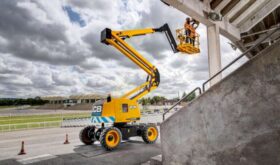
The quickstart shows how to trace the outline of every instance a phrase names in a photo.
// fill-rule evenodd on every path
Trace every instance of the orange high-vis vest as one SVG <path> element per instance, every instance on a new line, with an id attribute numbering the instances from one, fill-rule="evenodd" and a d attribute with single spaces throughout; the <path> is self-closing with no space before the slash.
<path id="1" fill-rule="evenodd" d="M 192 38 L 195 37 L 195 30 L 191 25 L 186 22 L 184 25 L 185 30 L 190 30 L 190 36 L 188 37 Z"/>

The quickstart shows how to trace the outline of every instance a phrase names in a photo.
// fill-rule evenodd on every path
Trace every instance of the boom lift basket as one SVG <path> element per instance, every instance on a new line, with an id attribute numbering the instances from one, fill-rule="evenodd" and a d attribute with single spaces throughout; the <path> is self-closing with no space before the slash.
<path id="1" fill-rule="evenodd" d="M 176 30 L 176 36 L 179 41 L 177 48 L 180 52 L 183 52 L 189 54 L 195 54 L 200 53 L 200 47 L 199 49 L 200 44 L 199 39 L 200 36 L 192 29 L 189 29 L 190 33 L 191 33 L 190 35 L 186 35 L 185 30 L 186 29 L 182 28 Z"/>

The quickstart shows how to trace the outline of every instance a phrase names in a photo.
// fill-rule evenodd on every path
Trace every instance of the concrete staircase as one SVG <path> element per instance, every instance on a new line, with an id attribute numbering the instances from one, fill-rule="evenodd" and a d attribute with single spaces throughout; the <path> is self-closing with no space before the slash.
<path id="1" fill-rule="evenodd" d="M 275 165 L 280 165 L 280 41 L 278 41 L 245 64 L 208 90 L 188 105 L 184 107 L 166 120 L 161 125 L 162 163 L 166 165 L 173 164 L 202 165 Z"/>

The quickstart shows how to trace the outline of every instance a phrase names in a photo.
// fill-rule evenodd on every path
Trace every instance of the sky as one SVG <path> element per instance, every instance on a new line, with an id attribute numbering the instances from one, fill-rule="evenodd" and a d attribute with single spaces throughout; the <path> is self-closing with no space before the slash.
<path id="1" fill-rule="evenodd" d="M 114 96 L 119 96 L 144 82 L 146 78 L 146 73 L 111 46 L 100 43 L 100 32 L 105 28 L 110 28 L 114 30 L 124 30 L 159 27 L 166 23 L 168 23 L 175 36 L 175 29 L 182 28 L 187 15 L 175 9 L 167 6 L 158 0 L 136 0 L 132 1 L 124 0 L 54 0 L 50 1 L 40 0 L 0 0 L 0 97 L 19 97 L 52 96 L 56 95 L 63 96 L 94 93 L 99 94 L 106 94 L 110 93 Z M 161 85 L 148 96 L 160 95 L 169 98 L 173 98 L 202 84 L 208 77 L 207 37 L 206 28 L 203 24 L 198 29 L 201 45 L 201 53 L 194 56 L 178 53 L 174 54 L 164 34 L 159 33 L 131 38 L 126 40 L 130 44 L 160 70 L 161 77 Z M 232 49 L 227 39 L 221 36 L 222 65 L 224 66 L 239 55 L 240 51 Z M 236 65 L 241 65 L 245 59 Z"/>

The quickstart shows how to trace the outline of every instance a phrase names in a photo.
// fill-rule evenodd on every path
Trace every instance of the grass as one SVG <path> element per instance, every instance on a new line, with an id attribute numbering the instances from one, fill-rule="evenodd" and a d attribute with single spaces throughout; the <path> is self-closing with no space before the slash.
<path id="1" fill-rule="evenodd" d="M 36 115 L 16 116 L 5 116 L 0 117 L 0 130 L 5 131 L 10 129 L 18 129 L 16 130 L 23 129 L 27 129 L 27 123 L 31 123 L 32 124 L 28 124 L 28 128 L 41 128 L 43 123 L 39 124 L 41 122 L 45 122 L 47 123 L 43 126 L 46 127 L 58 127 L 64 118 L 65 119 L 82 118 L 86 117 L 90 117 L 90 112 L 85 112 L 87 113 L 79 113 L 59 114 L 54 114 L 40 115 Z M 15 125 L 9 125 L 11 124 L 17 124 Z"/>
<path id="2" fill-rule="evenodd" d="M 0 106 L 0 109 L 13 108 L 17 107 L 19 106 L 15 106 L 13 105 L 11 106 Z"/>

